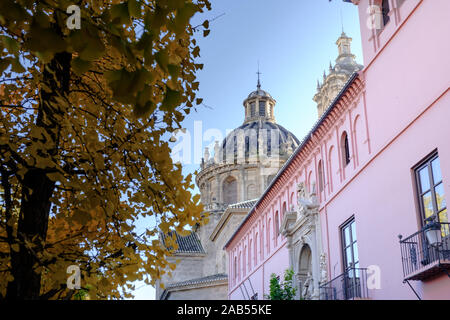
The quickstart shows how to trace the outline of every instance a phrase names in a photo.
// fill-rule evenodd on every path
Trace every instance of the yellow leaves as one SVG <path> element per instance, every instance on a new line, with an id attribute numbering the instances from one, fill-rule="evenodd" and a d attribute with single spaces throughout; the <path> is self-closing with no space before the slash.
<path id="1" fill-rule="evenodd" d="M 92 64 L 91 62 L 80 59 L 82 58 L 77 57 L 71 61 L 72 68 L 74 72 L 78 75 L 81 75 L 86 72 L 91 68 Z"/>
<path id="2" fill-rule="evenodd" d="M 130 24 L 131 20 L 130 19 L 130 15 L 127 2 L 122 2 L 124 3 L 117 4 L 112 6 L 110 12 L 111 17 L 111 21 L 113 24 L 122 25 L 126 25 Z M 136 8 L 135 8 L 131 8 L 131 11 L 135 12 Z"/>
<path id="3" fill-rule="evenodd" d="M 39 126 L 32 126 L 31 130 L 30 131 L 30 137 L 33 138 L 37 139 L 41 139 L 45 133 L 45 129 Z"/>
<path id="4" fill-rule="evenodd" d="M 59 172 L 51 172 L 53 173 L 48 173 L 46 174 L 49 179 L 53 181 L 64 181 L 66 180 L 64 176 L 64 175 Z"/>
<path id="5" fill-rule="evenodd" d="M 83 210 L 75 209 L 75 210 L 71 218 L 71 220 L 83 226 L 87 224 L 91 219 L 91 213 Z"/>
<path id="6" fill-rule="evenodd" d="M 168 233 L 170 225 L 168 222 L 164 221 L 162 221 L 159 225 L 159 229 L 164 233 Z"/>
<path id="7" fill-rule="evenodd" d="M 109 282 L 106 278 L 102 278 L 99 282 L 99 284 L 101 287 L 105 287 L 109 286 L 110 283 Z"/>
<path id="8" fill-rule="evenodd" d="M 189 22 L 192 17 L 198 9 L 196 5 L 192 3 L 185 3 L 183 6 L 178 9 L 175 18 L 174 22 L 174 26 L 173 26 L 176 33 L 182 33 L 185 29 Z"/>
<path id="9" fill-rule="evenodd" d="M 7 36 L 0 36 L 0 42 L 8 51 L 10 53 L 14 55 L 18 55 L 19 51 L 19 46 L 18 42 L 14 39 Z"/>
<path id="10" fill-rule="evenodd" d="M 163 71 L 168 72 L 169 56 L 167 50 L 159 50 L 155 55 L 155 59 L 158 64 Z"/>
<path id="11" fill-rule="evenodd" d="M 11 64 L 11 70 L 16 73 L 22 73 L 26 71 L 24 67 L 22 65 L 19 60 L 19 58 L 14 58 L 16 59 L 12 59 Z"/>
<path id="12" fill-rule="evenodd" d="M 183 98 L 181 92 L 173 90 L 169 88 L 167 88 L 163 102 L 161 108 L 161 110 L 168 111 L 173 111 L 177 106 L 181 104 Z"/>
<path id="13" fill-rule="evenodd" d="M 105 52 L 105 46 L 100 36 L 98 31 L 91 25 L 85 25 L 84 28 L 77 30 L 72 30 L 68 39 L 70 44 L 75 52 L 78 52 L 78 57 L 83 61 L 92 61 L 97 59 L 103 56 Z"/>
<path id="14" fill-rule="evenodd" d="M 12 0 L 4 0 L 0 1 L 0 14 L 2 18 L 3 22 L 1 23 L 3 24 L 7 23 L 8 25 L 17 22 L 23 21 L 27 19 L 29 15 L 25 9 L 18 3 Z"/>
<path id="15" fill-rule="evenodd" d="M 197 202 L 198 204 L 200 200 L 200 196 L 201 195 L 198 194 L 194 195 L 193 200 L 193 202 L 197 204 Z"/>
<path id="16" fill-rule="evenodd" d="M 44 28 L 34 21 L 30 27 L 30 31 L 27 35 L 25 46 L 28 50 L 41 54 L 41 59 L 46 59 L 42 62 L 46 63 L 50 61 L 54 54 L 66 50 L 67 44 L 63 38 L 59 35 L 51 28 Z"/>
<path id="17" fill-rule="evenodd" d="M 128 0 L 128 8 L 129 16 L 131 17 L 140 18 L 142 14 L 141 13 L 142 8 L 138 0 Z"/>
<path id="18" fill-rule="evenodd" d="M 16 252 L 19 252 L 20 249 L 19 244 L 15 243 L 11 245 L 11 249 Z"/>
<path id="19" fill-rule="evenodd" d="M 37 155 L 35 157 L 35 165 L 33 165 L 37 168 L 41 168 L 43 169 L 48 168 L 52 168 L 56 165 L 55 164 L 49 157 L 41 157 Z"/>
<path id="20" fill-rule="evenodd" d="M 10 58 L 1 58 L 0 61 L 0 77 L 4 71 L 11 65 L 12 59 Z M 3 87 L 2 90 L 4 90 Z"/>

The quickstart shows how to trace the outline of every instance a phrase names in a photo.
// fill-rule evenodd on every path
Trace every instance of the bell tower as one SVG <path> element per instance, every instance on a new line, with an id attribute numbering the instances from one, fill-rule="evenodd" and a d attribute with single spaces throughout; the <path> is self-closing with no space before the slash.
<path id="1" fill-rule="evenodd" d="M 323 81 L 321 84 L 318 80 L 317 87 L 317 92 L 313 98 L 313 99 L 317 104 L 318 117 L 320 118 L 354 72 L 362 70 L 363 66 L 358 64 L 355 59 L 356 57 L 351 50 L 351 46 L 352 38 L 347 36 L 343 30 L 342 33 L 336 42 L 338 49 L 338 56 L 335 61 L 336 61 L 334 66 L 330 63 L 328 76 L 324 70 L 323 77 Z"/>

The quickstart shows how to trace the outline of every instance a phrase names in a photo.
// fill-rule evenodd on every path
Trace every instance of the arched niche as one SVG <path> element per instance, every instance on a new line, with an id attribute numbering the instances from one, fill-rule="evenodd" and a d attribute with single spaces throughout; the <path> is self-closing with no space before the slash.
<path id="1" fill-rule="evenodd" d="M 238 188 L 237 179 L 232 176 L 228 176 L 224 181 L 222 186 L 223 202 L 225 204 L 232 204 L 238 202 Z"/>

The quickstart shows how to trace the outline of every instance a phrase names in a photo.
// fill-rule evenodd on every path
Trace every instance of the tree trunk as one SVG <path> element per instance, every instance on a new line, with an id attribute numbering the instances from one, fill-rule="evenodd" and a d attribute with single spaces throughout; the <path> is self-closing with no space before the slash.
<path id="1" fill-rule="evenodd" d="M 31 168 L 25 173 L 22 183 L 22 191 L 20 212 L 17 229 L 17 235 L 19 242 L 19 252 L 11 252 L 11 261 L 13 280 L 8 283 L 6 299 L 39 299 L 41 292 L 41 269 L 35 270 L 39 266 L 45 265 L 45 261 L 40 261 L 39 257 L 46 239 L 51 203 L 50 199 L 55 189 L 55 183 L 48 178 L 46 169 L 36 168 Z M 71 53 L 64 52 L 56 54 L 50 63 L 43 68 L 43 81 L 51 91 L 41 90 L 39 108 L 36 124 L 45 129 L 53 141 L 44 141 L 51 148 L 45 152 L 52 157 L 58 154 L 60 124 L 56 115 L 64 114 L 64 109 L 56 103 L 55 97 L 67 97 L 69 91 L 70 69 Z M 24 245 L 24 240 L 33 243 L 32 251 Z"/>

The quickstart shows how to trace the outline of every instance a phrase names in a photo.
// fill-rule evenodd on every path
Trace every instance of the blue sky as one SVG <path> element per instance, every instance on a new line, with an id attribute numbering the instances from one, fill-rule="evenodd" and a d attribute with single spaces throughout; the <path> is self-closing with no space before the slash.
<path id="1" fill-rule="evenodd" d="M 183 164 L 185 174 L 192 173 L 199 168 L 199 164 L 194 162 L 194 153 L 197 152 L 197 159 L 202 158 L 204 147 L 214 142 L 198 140 L 196 144 L 200 148 L 194 149 L 194 123 L 200 121 L 203 133 L 209 129 L 219 129 L 224 136 L 226 131 L 240 126 L 244 119 L 244 109 L 242 103 L 249 93 L 256 89 L 258 59 L 260 65 L 262 89 L 268 91 L 277 102 L 274 112 L 277 122 L 293 133 L 300 140 L 306 135 L 317 119 L 316 105 L 312 99 L 316 92 L 317 80 L 322 79 L 323 71 L 328 71 L 330 60 L 333 64 L 338 54 L 335 42 L 342 32 L 342 22 L 347 35 L 353 38 L 352 49 L 357 58 L 357 62 L 362 64 L 362 54 L 357 6 L 337 0 L 330 2 L 326 0 L 212 0 L 212 10 L 194 18 L 191 24 L 196 25 L 223 14 L 225 14 L 210 24 L 211 34 L 203 39 L 200 31 L 198 39 L 201 50 L 198 62 L 204 64 L 204 69 L 198 73 L 200 88 L 198 95 L 208 107 L 200 106 L 185 119 L 183 125 L 191 134 L 192 143 L 190 164 Z M 137 299 L 154 299 L 154 288 L 137 283 L 135 294 Z"/>

